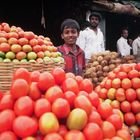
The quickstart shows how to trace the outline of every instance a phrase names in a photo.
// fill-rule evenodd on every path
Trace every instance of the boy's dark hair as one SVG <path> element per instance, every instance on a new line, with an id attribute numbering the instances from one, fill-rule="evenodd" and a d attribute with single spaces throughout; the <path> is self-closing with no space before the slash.
<path id="1" fill-rule="evenodd" d="M 99 21 L 101 21 L 102 17 L 100 13 L 96 12 L 92 12 L 89 17 L 89 21 L 92 17 L 93 16 L 98 17 Z"/>
<path id="2" fill-rule="evenodd" d="M 77 21 L 73 19 L 67 19 L 63 21 L 61 25 L 61 34 L 63 32 L 64 28 L 73 28 L 78 30 L 76 31 L 80 31 L 80 27 Z"/>

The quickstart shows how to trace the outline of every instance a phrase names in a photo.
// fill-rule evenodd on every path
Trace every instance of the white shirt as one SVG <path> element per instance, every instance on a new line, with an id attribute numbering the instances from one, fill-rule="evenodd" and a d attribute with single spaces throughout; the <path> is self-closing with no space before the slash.
<path id="1" fill-rule="evenodd" d="M 104 45 L 104 41 L 103 34 L 99 28 L 97 29 L 97 33 L 96 33 L 91 29 L 88 27 L 84 30 L 82 32 L 81 30 L 79 36 L 76 43 L 77 43 L 78 46 L 83 50 L 84 50 L 85 54 L 85 58 L 88 59 L 90 59 L 92 54 L 95 53 L 96 53 L 100 52 L 105 51 Z"/>
<path id="2" fill-rule="evenodd" d="M 128 40 L 123 37 L 120 37 L 117 42 L 117 50 L 119 54 L 120 52 L 121 56 L 125 56 L 130 55 L 131 48 L 127 41 Z"/>
<path id="3" fill-rule="evenodd" d="M 134 55 L 137 55 L 138 49 L 138 47 L 140 51 L 140 36 L 138 37 L 134 40 L 132 44 L 133 52 Z"/>

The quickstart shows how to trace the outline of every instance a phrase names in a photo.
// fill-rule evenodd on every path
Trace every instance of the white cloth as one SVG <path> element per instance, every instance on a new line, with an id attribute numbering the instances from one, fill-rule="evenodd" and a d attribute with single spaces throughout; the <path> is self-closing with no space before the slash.
<path id="1" fill-rule="evenodd" d="M 136 55 L 137 55 L 138 50 L 138 48 L 140 52 L 140 36 L 138 37 L 134 40 L 132 44 L 133 54 Z"/>
<path id="2" fill-rule="evenodd" d="M 120 37 L 117 42 L 117 50 L 119 54 L 120 52 L 121 56 L 125 56 L 130 55 L 131 49 L 132 49 L 129 44 L 128 45 L 127 39 L 123 38 L 125 37 Z"/>
<path id="3" fill-rule="evenodd" d="M 79 36 L 76 43 L 77 43 L 77 44 L 85 53 L 85 57 L 86 59 L 90 59 L 92 54 L 95 53 L 96 53 L 100 52 L 105 51 L 104 43 L 104 39 L 103 34 L 99 28 L 97 30 L 97 34 L 91 29 L 88 27 L 84 30 L 82 32 L 81 30 Z"/>

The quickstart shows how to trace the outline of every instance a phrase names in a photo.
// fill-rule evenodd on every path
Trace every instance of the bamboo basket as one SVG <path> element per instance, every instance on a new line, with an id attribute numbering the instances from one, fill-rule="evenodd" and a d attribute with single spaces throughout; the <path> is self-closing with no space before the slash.
<path id="1" fill-rule="evenodd" d="M 15 70 L 22 67 L 22 68 L 26 68 L 27 70 L 31 72 L 37 70 L 41 72 L 42 72 L 46 71 L 51 72 L 52 69 L 56 67 L 59 67 L 64 69 L 65 64 L 62 62 L 51 62 L 53 61 L 46 63 L 33 63 L 27 62 L 23 63 L 22 61 L 22 63 L 6 62 L 1 62 L 0 65 L 0 91 L 5 92 L 9 90 L 11 85 L 12 80 L 14 72 L 15 72 Z"/>

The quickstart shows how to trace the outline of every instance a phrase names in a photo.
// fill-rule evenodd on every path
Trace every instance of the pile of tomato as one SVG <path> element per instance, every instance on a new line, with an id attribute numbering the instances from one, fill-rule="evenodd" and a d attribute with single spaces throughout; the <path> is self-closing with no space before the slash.
<path id="1" fill-rule="evenodd" d="M 96 87 L 95 91 L 98 93 L 99 97 L 103 99 L 104 101 L 109 103 L 113 108 L 116 108 L 120 110 L 123 114 L 125 124 L 134 132 L 135 137 L 139 137 L 140 135 L 140 63 L 136 63 L 138 64 L 127 64 L 121 65 L 108 74 L 108 78 L 107 76 L 100 85 Z"/>
<path id="2" fill-rule="evenodd" d="M 88 79 L 84 79 L 80 76 L 76 76 L 72 73 L 66 73 L 63 69 L 59 68 L 55 68 L 50 72 L 43 72 L 41 73 L 38 71 L 29 72 L 28 70 L 23 68 L 18 68 L 15 72 L 13 76 L 12 84 L 10 90 L 4 94 L 0 93 L 0 140 L 131 140 L 131 136 L 128 128 L 124 123 L 123 115 L 119 109 L 112 107 L 110 103 L 104 102 L 100 99 L 98 94 L 93 90 L 94 88 L 92 82 Z"/>

